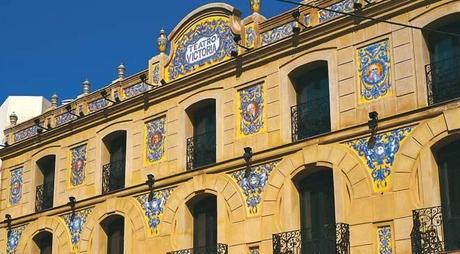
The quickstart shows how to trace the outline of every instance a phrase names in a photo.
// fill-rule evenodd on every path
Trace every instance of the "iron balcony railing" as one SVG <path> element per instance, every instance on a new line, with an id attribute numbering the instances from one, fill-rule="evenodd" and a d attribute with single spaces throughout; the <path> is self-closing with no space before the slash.
<path id="1" fill-rule="evenodd" d="M 350 233 L 348 224 L 338 223 L 334 226 L 332 225 L 321 230 L 316 231 L 309 229 L 305 229 L 273 234 L 273 254 L 329 254 L 333 253 L 342 254 L 350 254 Z"/>
<path id="2" fill-rule="evenodd" d="M 39 212 L 53 207 L 53 188 L 42 184 L 43 185 L 40 185 L 36 186 L 36 193 L 35 208 L 36 212 Z"/>
<path id="3" fill-rule="evenodd" d="M 319 100 L 314 102 L 299 104 L 291 107 L 291 119 L 292 137 L 292 141 L 294 142 L 318 135 L 329 132 L 331 131 L 330 114 L 329 109 L 328 100 Z"/>
<path id="4" fill-rule="evenodd" d="M 118 190 L 124 188 L 125 176 L 125 160 L 121 160 L 114 162 L 110 163 L 103 166 L 102 189 L 103 194 Z"/>
<path id="5" fill-rule="evenodd" d="M 187 170 L 191 170 L 208 165 L 215 163 L 216 159 L 216 138 L 215 131 L 211 131 L 206 133 L 192 137 L 187 139 L 187 159 L 186 157 L 187 165 Z"/>
<path id="6" fill-rule="evenodd" d="M 442 237 L 443 233 L 443 224 L 442 207 L 431 207 L 429 208 L 419 209 L 413 211 L 413 227 L 411 235 L 412 247 L 412 253 L 417 254 L 423 254 L 440 253 L 444 251 L 444 242 Z"/>
<path id="7" fill-rule="evenodd" d="M 427 86 L 428 98 L 429 105 L 431 105 L 447 101 L 458 98 L 460 98 L 460 56 L 456 56 L 451 58 L 429 64 L 425 66 L 425 70 Z"/>
<path id="8" fill-rule="evenodd" d="M 166 254 L 228 254 L 228 245 L 224 244 L 217 244 L 217 246 L 203 247 L 194 248 L 181 250 L 169 252 Z"/>

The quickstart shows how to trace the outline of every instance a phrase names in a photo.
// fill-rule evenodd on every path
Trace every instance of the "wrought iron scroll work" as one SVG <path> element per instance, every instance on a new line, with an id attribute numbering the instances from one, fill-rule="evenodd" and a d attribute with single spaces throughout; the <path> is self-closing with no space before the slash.
<path id="1" fill-rule="evenodd" d="M 460 56 L 454 56 L 454 57 L 446 59 L 426 65 L 425 68 L 425 72 L 427 85 L 427 89 L 428 99 L 429 105 L 431 105 L 454 99 L 460 98 Z"/>
<path id="2" fill-rule="evenodd" d="M 306 249 L 306 253 L 333 253 L 335 248 L 335 253 L 340 254 L 350 254 L 350 239 L 349 224 L 338 223 L 334 226 L 328 227 L 318 231 L 313 231 L 310 229 L 305 229 L 286 232 L 273 235 L 273 254 L 298 254 L 303 253 L 302 248 Z"/>
<path id="3" fill-rule="evenodd" d="M 411 235 L 412 245 L 412 253 L 416 254 L 420 254 L 437 253 L 443 252 L 444 248 L 444 243 L 442 237 L 443 228 L 442 207 L 431 207 L 429 208 L 419 209 L 413 211 L 413 227 Z"/>
<path id="4" fill-rule="evenodd" d="M 330 118 L 329 114 L 324 113 L 325 109 L 329 107 L 329 105 L 324 105 L 327 101 L 318 100 L 310 103 L 305 103 L 297 105 L 291 107 L 291 125 L 292 141 L 295 142 L 325 133 L 330 132 Z M 309 107 L 310 104 L 314 106 Z"/>
<path id="5" fill-rule="evenodd" d="M 228 245 L 219 243 L 216 247 L 212 246 L 195 248 L 181 250 L 169 252 L 166 254 L 228 254 Z"/>
<path id="6" fill-rule="evenodd" d="M 206 133 L 192 137 L 187 139 L 187 154 L 186 156 L 187 170 L 191 170 L 208 165 L 215 163 L 216 157 L 216 144 L 215 131 L 211 131 Z"/>

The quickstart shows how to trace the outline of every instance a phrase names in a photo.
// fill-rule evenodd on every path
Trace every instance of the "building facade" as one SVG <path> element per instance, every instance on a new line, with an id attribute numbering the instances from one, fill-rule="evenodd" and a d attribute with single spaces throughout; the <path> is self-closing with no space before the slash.
<path id="1" fill-rule="evenodd" d="M 3 162 L 0 215 L 6 218 L 0 232 L 0 253 L 222 253 L 238 254 L 275 253 L 441 253 L 460 249 L 460 188 L 454 183 L 460 181 L 460 100 L 459 66 L 460 44 L 460 1 L 384 0 L 367 1 L 337 0 L 313 1 L 322 8 L 314 8 L 308 3 L 267 20 L 259 13 L 260 1 L 250 1 L 253 13 L 246 18 L 234 7 L 220 3 L 205 5 L 188 14 L 168 35 L 161 31 L 158 40 L 159 54 L 151 58 L 145 71 L 124 78 L 124 66 L 119 67 L 119 78 L 103 89 L 80 97 L 65 106 L 57 107 L 33 119 L 6 129 L 5 134 L 10 145 L 0 151 Z"/>

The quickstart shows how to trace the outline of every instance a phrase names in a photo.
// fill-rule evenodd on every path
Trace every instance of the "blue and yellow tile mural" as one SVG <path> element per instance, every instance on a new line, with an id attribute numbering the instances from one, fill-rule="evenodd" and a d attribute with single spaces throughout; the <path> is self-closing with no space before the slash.
<path id="1" fill-rule="evenodd" d="M 373 191 L 379 193 L 389 191 L 391 180 L 392 167 L 394 163 L 396 155 L 400 148 L 402 142 L 412 131 L 413 127 L 407 127 L 375 135 L 376 141 L 373 148 L 368 148 L 368 142 L 369 138 L 363 138 L 345 143 L 353 149 L 367 166 L 371 174 L 373 182 Z"/>
<path id="2" fill-rule="evenodd" d="M 20 241 L 23 230 L 24 232 L 25 226 L 20 226 L 18 227 L 12 228 L 10 232 L 7 237 L 6 249 L 6 253 L 9 254 L 16 254 L 16 250 Z"/>
<path id="3" fill-rule="evenodd" d="M 391 226 L 386 226 L 380 227 L 376 230 L 378 230 L 378 254 L 391 254 L 393 253 L 392 240 L 392 233 Z"/>
<path id="4" fill-rule="evenodd" d="M 245 33 L 246 47 L 251 48 L 253 48 L 255 45 L 256 36 L 255 27 L 254 23 L 250 23 L 252 24 L 247 25 L 245 29 Z"/>
<path id="5" fill-rule="evenodd" d="M 32 126 L 23 130 L 19 131 L 14 134 L 14 142 L 19 142 L 26 139 L 31 137 L 37 135 L 38 131 L 38 127 L 34 125 L 35 126 Z"/>
<path id="6" fill-rule="evenodd" d="M 165 204 L 170 196 L 173 189 L 168 189 L 164 190 L 153 192 L 151 201 L 149 201 L 149 193 L 135 197 L 140 204 L 143 210 L 145 215 L 145 219 L 146 219 L 149 226 L 151 235 L 159 235 L 159 228 L 164 210 Z"/>
<path id="7" fill-rule="evenodd" d="M 243 89 L 238 92 L 238 106 L 237 129 L 238 137 L 242 137 L 258 133 L 265 131 L 265 109 L 266 105 L 264 97 L 265 92 L 263 84 L 258 84 Z"/>
<path id="8" fill-rule="evenodd" d="M 153 70 L 153 83 L 158 84 L 160 81 L 160 68 L 159 63 L 158 63 L 154 65 Z"/>
<path id="9" fill-rule="evenodd" d="M 291 22 L 282 26 L 274 28 L 272 30 L 262 33 L 261 38 L 262 36 L 262 46 L 272 43 L 287 37 L 291 36 L 293 33 L 293 28 L 296 22 Z"/>
<path id="10" fill-rule="evenodd" d="M 179 39 L 174 48 L 173 56 L 165 71 L 166 76 L 166 80 L 174 80 L 191 73 L 200 70 L 220 61 L 231 58 L 231 51 L 236 49 L 236 45 L 233 38 L 233 34 L 229 25 L 230 21 L 227 17 L 222 17 L 216 16 L 214 17 L 209 17 L 198 22 L 185 31 L 183 36 Z"/>
<path id="11" fill-rule="evenodd" d="M 88 108 L 89 112 L 94 112 L 104 108 L 108 106 L 108 101 L 104 98 L 99 98 L 101 99 L 97 99 L 89 103 L 88 104 Z"/>
<path id="12" fill-rule="evenodd" d="M 391 95 L 390 70 L 390 55 L 389 40 L 378 42 L 359 49 L 357 53 L 358 59 L 358 79 L 360 91 L 359 102 L 364 103 Z"/>
<path id="13" fill-rule="evenodd" d="M 77 186 L 83 183 L 85 178 L 86 161 L 87 151 L 87 145 L 85 144 L 71 149 L 71 163 L 70 168 L 71 166 L 70 175 L 70 180 L 71 186 Z"/>
<path id="14" fill-rule="evenodd" d="M 149 164 L 160 161 L 165 158 L 165 148 L 166 132 L 165 128 L 166 118 L 164 117 L 154 119 L 154 120 L 146 124 L 146 156 L 145 160 L 146 164 Z"/>
<path id="15" fill-rule="evenodd" d="M 84 225 L 88 216 L 92 211 L 92 209 L 88 208 L 89 209 L 79 210 L 81 211 L 76 211 L 73 219 L 71 214 L 69 214 L 63 215 L 62 218 L 64 221 L 69 231 L 71 237 L 72 249 L 73 253 L 78 251 L 78 244 L 80 240 L 81 233 L 82 233 Z"/>
<path id="16" fill-rule="evenodd" d="M 22 168 L 18 168 L 11 171 L 10 188 L 10 194 L 9 201 L 11 205 L 15 205 L 19 203 L 22 197 L 23 177 L 23 168 L 21 167 Z"/>
<path id="17" fill-rule="evenodd" d="M 354 4 L 355 0 L 346 0 L 339 2 L 328 7 L 327 8 L 327 9 L 340 12 L 349 13 L 354 11 Z M 319 23 L 322 23 L 330 20 L 337 17 L 342 16 L 342 14 L 335 12 L 324 10 L 320 10 L 318 14 L 319 16 Z"/>
<path id="18" fill-rule="evenodd" d="M 134 85 L 133 85 L 123 89 L 123 92 L 124 98 L 129 98 L 145 92 L 149 90 L 150 88 L 147 84 L 143 83 L 139 83 Z"/>
<path id="19" fill-rule="evenodd" d="M 245 170 L 238 171 L 231 174 L 232 179 L 238 184 L 242 191 L 245 199 L 247 210 L 250 216 L 256 215 L 260 212 L 259 206 L 261 202 L 261 197 L 263 193 L 265 186 L 272 171 L 275 167 L 277 163 L 275 162 L 257 166 L 251 168 L 251 172 L 247 178 L 245 176 Z"/>

